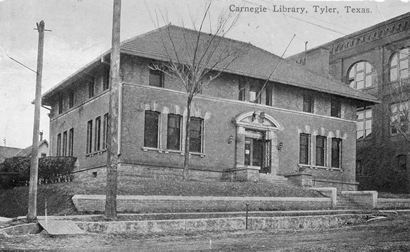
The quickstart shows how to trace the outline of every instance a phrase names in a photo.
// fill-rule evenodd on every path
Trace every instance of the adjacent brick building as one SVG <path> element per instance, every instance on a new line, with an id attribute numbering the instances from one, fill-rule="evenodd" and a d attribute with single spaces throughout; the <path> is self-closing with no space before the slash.
<path id="1" fill-rule="evenodd" d="M 359 182 L 363 185 L 363 189 L 367 188 L 398 191 L 410 190 L 410 162 L 409 158 L 410 144 L 408 137 L 410 131 L 409 124 L 410 92 L 409 88 L 410 66 L 410 12 L 335 40 L 303 53 L 290 57 L 290 59 L 304 65 L 312 70 L 327 76 L 331 76 L 358 90 L 361 90 L 378 98 L 382 103 L 371 106 L 360 104 L 357 109 L 357 175 Z"/>
<path id="2" fill-rule="evenodd" d="M 252 180 L 265 179 L 276 182 L 287 176 L 300 184 L 337 186 L 346 189 L 355 189 L 357 185 L 355 177 L 356 147 L 356 109 L 357 105 L 370 106 L 377 102 L 376 98 L 329 78 L 318 75 L 297 64 L 288 61 L 247 43 L 223 38 L 220 43 L 228 48 L 247 48 L 217 79 L 194 98 L 192 110 L 190 176 L 201 180 L 212 179 Z M 120 161 L 119 176 L 181 176 L 183 162 L 186 108 L 186 94 L 177 79 L 153 70 L 149 65 L 166 60 L 163 38 L 168 31 L 172 34 L 177 49 L 184 45 L 184 41 L 194 39 L 197 32 L 183 28 L 169 25 L 123 42 L 121 46 L 121 74 L 119 118 L 119 145 Z M 109 86 L 108 82 L 109 56 L 107 52 L 44 94 L 42 104 L 51 107 L 50 120 L 50 155 L 72 155 L 78 158 L 79 168 L 85 174 L 99 176 L 105 172 L 108 101 Z M 258 94 L 268 76 L 268 84 L 259 98 Z M 203 38 L 210 35 L 202 33 Z M 275 73 L 270 75 L 277 66 Z"/>

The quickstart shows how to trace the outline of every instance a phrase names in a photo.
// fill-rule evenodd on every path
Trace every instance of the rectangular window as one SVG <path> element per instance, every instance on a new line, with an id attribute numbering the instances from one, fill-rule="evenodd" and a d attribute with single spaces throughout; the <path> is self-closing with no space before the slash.
<path id="1" fill-rule="evenodd" d="M 70 91 L 69 94 L 69 103 L 68 101 L 69 105 L 69 108 L 72 108 L 74 105 L 74 91 Z"/>
<path id="2" fill-rule="evenodd" d="M 168 114 L 168 118 L 167 139 L 167 149 L 174 150 L 180 150 L 181 123 L 182 117 L 182 116 L 174 114 Z"/>
<path id="3" fill-rule="evenodd" d="M 95 91 L 95 83 L 93 78 L 88 84 L 88 97 L 90 98 L 94 97 Z"/>
<path id="4" fill-rule="evenodd" d="M 107 147 L 108 132 L 108 113 L 106 113 L 105 115 L 104 113 L 103 122 L 103 131 L 102 134 L 103 132 L 102 142 L 103 140 L 102 145 L 102 149 L 106 149 Z"/>
<path id="5" fill-rule="evenodd" d="M 57 136 L 57 143 L 56 154 L 57 156 L 61 156 L 61 134 L 60 132 Z"/>
<path id="6" fill-rule="evenodd" d="M 62 154 L 63 156 L 67 156 L 67 131 L 64 131 L 63 134 L 63 141 L 62 150 Z"/>
<path id="7" fill-rule="evenodd" d="M 93 125 L 93 121 L 91 120 L 87 122 L 87 137 L 86 142 L 87 140 L 86 145 L 86 154 L 90 154 L 92 151 L 92 141 Z"/>
<path id="8" fill-rule="evenodd" d="M 308 94 L 304 94 L 303 97 L 303 112 L 313 113 L 314 111 L 314 99 L 312 95 Z"/>
<path id="9" fill-rule="evenodd" d="M 109 89 L 109 82 L 110 74 L 110 70 L 109 68 L 105 70 L 103 74 L 102 81 L 103 86 L 103 90 L 105 90 Z"/>
<path id="10" fill-rule="evenodd" d="M 341 115 L 341 103 L 339 99 L 335 98 L 332 97 L 331 100 L 331 116 L 334 117 L 339 117 L 340 119 Z"/>
<path id="11" fill-rule="evenodd" d="M 58 98 L 58 112 L 60 115 L 63 111 L 63 96 L 60 94 Z"/>
<path id="12" fill-rule="evenodd" d="M 238 89 L 239 88 L 238 100 L 243 101 L 245 101 L 245 95 L 246 91 L 245 84 L 243 83 L 239 83 Z"/>
<path id="13" fill-rule="evenodd" d="M 249 101 L 252 102 L 260 104 L 261 102 L 261 97 L 259 93 L 260 89 L 255 85 L 254 85 L 250 87 L 249 96 Z"/>
<path id="14" fill-rule="evenodd" d="M 163 78 L 164 80 L 163 72 L 162 72 L 158 70 L 154 70 L 150 69 L 149 74 L 149 84 L 150 86 L 163 87 Z"/>
<path id="15" fill-rule="evenodd" d="M 265 104 L 269 106 L 272 106 L 273 105 L 272 98 L 272 86 L 268 84 L 267 83 L 266 90 L 266 97 Z"/>
<path id="16" fill-rule="evenodd" d="M 100 150 L 101 132 L 101 117 L 97 117 L 95 120 L 95 136 L 94 151 L 98 151 Z"/>
<path id="17" fill-rule="evenodd" d="M 190 144 L 189 142 L 190 147 L 189 149 L 191 153 L 192 152 L 202 153 L 202 144 L 203 124 L 203 119 L 201 118 L 195 117 L 191 117 L 190 124 L 190 130 L 189 134 L 190 138 Z"/>
<path id="18" fill-rule="evenodd" d="M 395 103 L 390 105 L 390 126 L 391 134 L 405 133 L 408 131 L 409 113 L 409 102 L 407 101 L 405 102 Z"/>
<path id="19" fill-rule="evenodd" d="M 371 108 L 361 107 L 363 108 L 358 108 L 356 113 L 357 117 L 357 123 L 356 121 L 357 129 L 357 139 L 363 139 L 370 135 L 372 132 L 372 110 Z"/>
<path id="20" fill-rule="evenodd" d="M 159 112 L 151 111 L 145 111 L 144 135 L 144 147 L 158 148 L 159 146 L 159 136 L 158 138 L 159 132 L 159 117 L 160 113 Z"/>
<path id="21" fill-rule="evenodd" d="M 316 136 L 316 165 L 319 166 L 325 166 L 326 164 L 326 139 L 327 141 L 326 137 L 322 136 Z"/>
<path id="22" fill-rule="evenodd" d="M 300 146 L 299 159 L 299 163 L 302 164 L 309 164 L 310 142 L 310 134 L 301 133 L 300 136 Z"/>
<path id="23" fill-rule="evenodd" d="M 68 156 L 73 156 L 73 152 L 74 138 L 74 130 L 72 127 L 69 131 L 68 147 Z"/>
<path id="24" fill-rule="evenodd" d="M 331 166 L 337 168 L 341 168 L 341 149 L 342 139 L 336 138 L 332 138 L 332 142 L 331 159 Z"/>

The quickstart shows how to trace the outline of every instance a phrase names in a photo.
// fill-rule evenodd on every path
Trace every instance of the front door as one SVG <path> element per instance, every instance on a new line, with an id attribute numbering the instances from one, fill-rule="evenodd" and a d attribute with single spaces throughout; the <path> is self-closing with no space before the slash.
<path id="1" fill-rule="evenodd" d="M 248 137 L 245 137 L 245 165 L 252 166 L 260 167 L 259 172 L 264 173 L 270 173 L 270 141 L 265 140 L 264 134 L 260 132 L 247 132 Z"/>

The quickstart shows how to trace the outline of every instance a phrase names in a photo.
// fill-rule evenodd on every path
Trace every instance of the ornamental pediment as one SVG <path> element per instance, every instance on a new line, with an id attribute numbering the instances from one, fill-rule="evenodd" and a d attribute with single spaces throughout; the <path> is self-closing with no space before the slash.
<path id="1" fill-rule="evenodd" d="M 241 114 L 234 119 L 234 123 L 238 126 L 243 126 L 241 127 L 249 128 L 267 130 L 279 129 L 282 130 L 282 128 L 278 122 L 271 116 L 268 114 L 264 112 L 254 111 L 250 111 Z"/>

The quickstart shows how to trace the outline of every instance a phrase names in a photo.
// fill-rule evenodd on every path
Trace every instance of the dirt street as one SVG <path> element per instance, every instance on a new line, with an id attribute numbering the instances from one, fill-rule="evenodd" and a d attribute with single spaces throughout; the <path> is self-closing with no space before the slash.
<path id="1" fill-rule="evenodd" d="M 292 232 L 252 231 L 247 231 L 212 233 L 200 233 L 180 235 L 175 234 L 169 235 L 142 235 L 122 234 L 114 235 L 94 234 L 82 236 L 62 237 L 50 237 L 43 234 L 14 237 L 0 237 L 0 250 L 24 250 L 40 250 L 89 251 L 375 251 L 410 251 L 410 215 L 401 215 L 382 220 L 369 222 L 365 224 L 326 230 L 311 230 Z"/>

